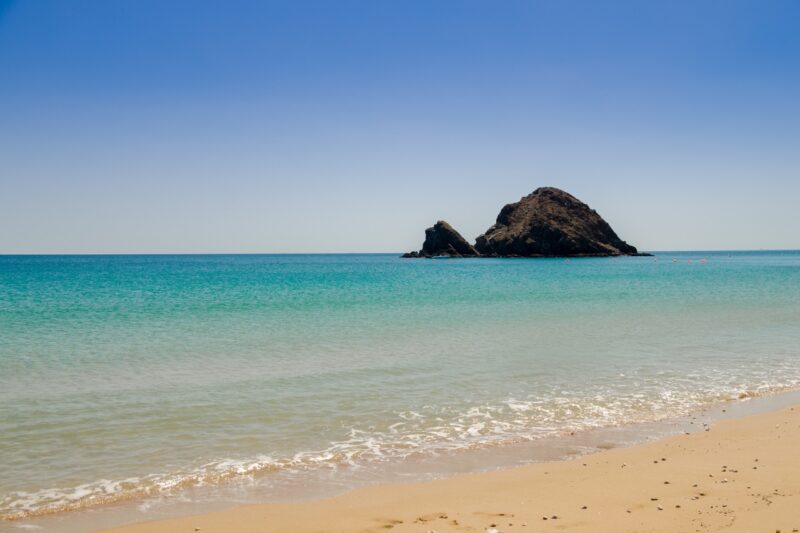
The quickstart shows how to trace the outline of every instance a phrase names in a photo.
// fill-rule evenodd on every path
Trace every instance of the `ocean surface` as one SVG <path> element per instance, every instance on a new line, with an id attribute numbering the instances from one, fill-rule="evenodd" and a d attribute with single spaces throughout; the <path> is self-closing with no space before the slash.
<path id="1" fill-rule="evenodd" d="M 316 479 L 346 485 L 346 479 L 370 479 L 385 465 L 422 472 L 430 460 L 568 434 L 683 416 L 726 400 L 796 389 L 800 386 L 800 252 L 664 252 L 652 257 L 561 259 L 469 259 L 405 260 L 385 255 L 0 256 L 0 518 L 17 519 L 125 500 L 143 505 L 227 487 L 242 487 L 276 500 L 286 496 L 286 486 L 313 488 Z"/>

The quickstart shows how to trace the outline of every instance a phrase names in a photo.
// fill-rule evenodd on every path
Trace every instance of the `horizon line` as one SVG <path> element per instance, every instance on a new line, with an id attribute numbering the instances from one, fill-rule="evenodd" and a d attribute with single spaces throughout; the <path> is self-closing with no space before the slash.
<path id="1" fill-rule="evenodd" d="M 250 256 L 268 255 L 273 256 L 320 255 L 401 255 L 406 252 L 396 252 L 392 251 L 382 252 L 354 252 L 349 252 L 42 252 L 20 253 L 0 253 L 0 257 L 29 257 L 82 256 L 90 257 L 117 256 L 229 256 L 233 255 Z M 661 254 L 678 253 L 731 253 L 754 252 L 800 252 L 800 248 L 768 248 L 744 249 L 716 249 L 654 250 L 640 250 L 641 253 Z M 625 255 L 607 257 L 626 257 Z M 536 258 L 545 258 L 549 257 L 533 257 Z M 552 256 L 557 258 L 562 256 Z"/>

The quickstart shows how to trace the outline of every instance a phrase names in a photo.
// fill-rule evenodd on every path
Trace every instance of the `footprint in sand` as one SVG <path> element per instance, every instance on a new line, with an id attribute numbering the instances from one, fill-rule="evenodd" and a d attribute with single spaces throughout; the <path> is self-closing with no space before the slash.
<path id="1" fill-rule="evenodd" d="M 386 522 L 381 527 L 384 529 L 389 529 L 393 528 L 397 525 L 403 524 L 403 520 L 393 519 L 379 519 L 380 522 Z"/>
<path id="2" fill-rule="evenodd" d="M 419 516 L 415 521 L 415 523 L 423 523 L 433 521 L 439 519 L 447 519 L 448 517 L 446 513 L 438 512 L 440 513 L 432 513 L 424 515 Z"/>

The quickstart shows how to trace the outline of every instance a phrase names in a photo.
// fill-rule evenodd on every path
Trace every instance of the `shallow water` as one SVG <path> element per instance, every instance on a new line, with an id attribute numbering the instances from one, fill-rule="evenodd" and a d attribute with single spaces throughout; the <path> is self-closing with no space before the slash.
<path id="1" fill-rule="evenodd" d="M 583 430 L 680 417 L 727 399 L 797 388 L 800 383 L 800 252 L 692 253 L 659 253 L 653 258 L 402 260 L 390 255 L 98 256 L 0 257 L 0 517 L 13 518 L 133 498 L 143 502 L 186 497 L 201 488 L 240 485 L 266 498 L 281 499 L 293 484 L 313 493 L 314 480 L 327 479 L 330 484 L 368 480 L 389 463 L 424 476 L 432 457 L 449 457 L 463 449 L 492 449 Z"/>

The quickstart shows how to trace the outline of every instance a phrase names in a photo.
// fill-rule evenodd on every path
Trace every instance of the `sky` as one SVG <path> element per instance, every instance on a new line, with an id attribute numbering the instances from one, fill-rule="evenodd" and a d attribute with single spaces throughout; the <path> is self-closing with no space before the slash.
<path id="1" fill-rule="evenodd" d="M 304 0 L 279 1 L 0 0 L 0 253 L 194 253 L 399 252 L 420 248 L 425 228 L 444 218 L 471 240 L 491 226 L 500 208 L 542 186 L 559 186 L 594 207 L 626 241 L 644 250 L 800 249 L 800 3 L 795 0 L 590 1 Z"/>

